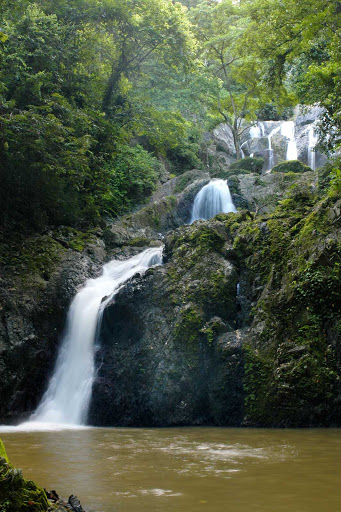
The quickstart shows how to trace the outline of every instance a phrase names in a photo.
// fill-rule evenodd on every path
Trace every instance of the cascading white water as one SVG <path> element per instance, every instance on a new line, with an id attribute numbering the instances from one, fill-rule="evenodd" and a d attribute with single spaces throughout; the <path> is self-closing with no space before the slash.
<path id="1" fill-rule="evenodd" d="M 192 223 L 197 220 L 207 220 L 213 217 L 219 213 L 224 213 L 235 212 L 237 211 L 233 203 L 229 188 L 226 180 L 218 179 L 213 179 L 198 192 L 194 201 L 190 223 Z"/>
<path id="2" fill-rule="evenodd" d="M 309 125 L 308 130 L 308 165 L 312 170 L 316 170 L 316 156 L 315 147 L 317 143 L 318 139 L 318 137 L 315 132 L 315 127 L 314 123 Z"/>
<path id="3" fill-rule="evenodd" d="M 31 418 L 31 422 L 38 423 L 80 425 L 85 423 L 95 374 L 94 353 L 94 345 L 98 321 L 101 316 L 100 312 L 108 301 L 115 295 L 123 284 L 137 272 L 142 272 L 152 266 L 162 263 L 162 247 L 147 249 L 139 254 L 125 261 L 114 260 L 103 266 L 103 274 L 98 278 L 88 280 L 84 286 L 75 297 L 71 305 L 68 315 L 66 331 L 53 376 L 39 406 Z"/>
<path id="4" fill-rule="evenodd" d="M 281 128 L 281 126 L 277 126 L 279 127 L 273 129 L 268 136 L 268 170 L 271 170 L 274 165 L 274 153 L 272 147 L 272 138 Z"/>
<path id="5" fill-rule="evenodd" d="M 298 154 L 295 136 L 295 125 L 293 121 L 286 121 L 281 124 L 281 134 L 287 138 L 289 139 L 286 155 L 286 160 L 297 160 Z"/>
<path id="6" fill-rule="evenodd" d="M 250 138 L 253 139 L 262 137 L 262 134 L 260 126 L 258 125 L 259 124 L 251 126 L 251 127 L 249 131 Z"/>
<path id="7" fill-rule="evenodd" d="M 263 123 L 258 121 L 256 125 L 251 126 L 249 133 L 251 139 L 260 138 L 265 136 L 265 128 Z"/>
<path id="8" fill-rule="evenodd" d="M 265 128 L 263 123 L 262 122 L 258 122 L 258 124 L 260 128 L 261 132 L 261 136 L 264 137 L 265 135 Z"/>

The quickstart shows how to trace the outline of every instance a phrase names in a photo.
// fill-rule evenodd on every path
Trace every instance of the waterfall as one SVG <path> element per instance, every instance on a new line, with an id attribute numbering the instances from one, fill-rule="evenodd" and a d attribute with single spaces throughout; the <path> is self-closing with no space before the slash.
<path id="1" fill-rule="evenodd" d="M 281 124 L 281 134 L 287 138 L 289 139 L 286 155 L 286 160 L 297 160 L 298 155 L 296 142 L 295 135 L 295 125 L 293 121 L 286 121 Z"/>
<path id="2" fill-rule="evenodd" d="M 256 125 L 251 126 L 249 133 L 251 139 L 255 139 L 260 138 L 265 136 L 265 128 L 263 123 L 258 121 Z"/>
<path id="3" fill-rule="evenodd" d="M 94 352 L 95 348 L 94 344 L 99 321 L 101 317 L 101 312 L 106 304 L 118 291 L 123 284 L 137 272 L 142 272 L 152 266 L 162 263 L 162 247 L 148 249 L 129 259 L 124 261 L 113 260 L 104 266 L 102 275 L 95 279 L 88 280 L 85 285 L 76 295 L 69 309 L 66 330 L 53 375 L 41 402 L 36 411 L 31 417 L 31 421 L 38 423 L 78 425 L 85 424 L 91 396 L 92 385 L 95 375 Z"/>
<path id="4" fill-rule="evenodd" d="M 316 156 L 315 147 L 317 143 L 318 139 L 317 135 L 315 133 L 315 127 L 313 122 L 308 128 L 308 165 L 312 170 L 316 170 Z"/>
<path id="5" fill-rule="evenodd" d="M 218 179 L 213 179 L 198 192 L 194 201 L 190 223 L 192 223 L 197 220 L 207 220 L 220 213 L 236 212 L 236 209 L 233 203 L 229 188 L 226 180 Z"/>
<path id="6" fill-rule="evenodd" d="M 262 135 L 260 127 L 258 125 L 254 125 L 250 128 L 249 133 L 251 139 L 260 138 Z"/>
<path id="7" fill-rule="evenodd" d="M 279 127 L 273 129 L 268 136 L 268 170 L 271 170 L 274 165 L 274 153 L 272 147 L 272 136 L 276 134 L 281 128 L 281 126 L 277 126 Z"/>

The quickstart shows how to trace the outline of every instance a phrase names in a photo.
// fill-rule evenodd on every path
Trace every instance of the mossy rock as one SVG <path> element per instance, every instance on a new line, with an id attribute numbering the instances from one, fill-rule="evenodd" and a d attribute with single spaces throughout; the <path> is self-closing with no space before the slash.
<path id="1" fill-rule="evenodd" d="M 228 186 L 231 194 L 240 194 L 241 190 L 240 189 L 240 183 L 238 178 L 236 175 L 232 175 L 234 176 L 229 177 L 227 181 Z"/>
<path id="2" fill-rule="evenodd" d="M 233 249 L 246 267 L 249 281 L 252 285 L 251 298 L 254 304 L 250 314 L 254 319 L 248 346 L 244 346 L 244 362 L 245 422 L 250 425 L 293 427 L 324 426 L 339 426 L 341 421 L 341 409 L 337 401 L 340 394 L 341 354 L 339 349 L 341 332 L 339 328 L 341 307 L 339 288 L 341 275 L 340 264 L 341 247 L 338 227 L 329 214 L 331 208 L 337 208 L 336 202 L 329 198 L 319 200 L 312 190 L 297 186 L 291 190 L 291 195 L 280 203 L 274 212 L 241 223 L 235 232 Z"/>
<path id="3" fill-rule="evenodd" d="M 236 169 L 232 170 L 220 170 L 217 172 L 210 173 L 212 178 L 217 178 L 227 180 L 234 176 L 244 175 L 249 174 L 251 174 L 251 171 L 244 169 Z"/>
<path id="4" fill-rule="evenodd" d="M 4 458 L 6 461 L 7 463 L 8 461 L 8 459 L 4 445 L 1 439 L 0 440 L 0 457 Z"/>
<path id="5" fill-rule="evenodd" d="M 49 504 L 46 495 L 43 489 L 37 486 L 34 482 L 24 479 L 21 470 L 13 467 L 8 460 L 4 446 L 0 439 L 0 512 L 26 512 L 30 510 L 36 512 L 43 512 L 49 509 Z"/>
<path id="6" fill-rule="evenodd" d="M 196 180 L 205 178 L 206 176 L 205 172 L 201 170 L 194 169 L 189 171 L 188 171 L 177 177 L 176 184 L 174 189 L 174 193 L 177 194 L 183 192 L 185 188 Z"/>
<path id="7" fill-rule="evenodd" d="M 248 157 L 244 158 L 237 161 L 230 166 L 230 170 L 233 171 L 243 170 L 244 171 L 255 172 L 259 174 L 261 174 L 263 169 L 264 162 L 264 158 L 257 158 Z"/>
<path id="8" fill-rule="evenodd" d="M 129 241 L 128 241 L 127 245 L 134 247 L 146 247 L 150 245 L 150 239 L 149 239 L 145 237 L 137 237 L 135 238 L 134 238 Z"/>
<path id="9" fill-rule="evenodd" d="M 286 161 L 278 164 L 272 168 L 272 172 L 287 173 L 291 172 L 295 173 L 312 172 L 312 169 L 298 160 L 289 160 L 291 161 Z"/>

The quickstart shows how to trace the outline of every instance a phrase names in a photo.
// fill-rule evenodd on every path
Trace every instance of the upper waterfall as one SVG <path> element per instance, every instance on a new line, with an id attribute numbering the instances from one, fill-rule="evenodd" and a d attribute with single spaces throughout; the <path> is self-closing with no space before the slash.
<path id="1" fill-rule="evenodd" d="M 194 201 L 190 223 L 192 223 L 197 220 L 207 220 L 220 213 L 236 212 L 237 211 L 233 203 L 230 191 L 226 180 L 218 179 L 213 179 L 198 192 Z"/>
<path id="2" fill-rule="evenodd" d="M 85 424 L 91 396 L 92 385 L 95 375 L 94 353 L 96 333 L 101 316 L 101 312 L 107 303 L 118 291 L 124 282 L 138 272 L 144 271 L 150 267 L 162 263 L 162 247 L 150 248 L 127 260 L 121 261 L 113 260 L 103 267 L 103 274 L 98 278 L 88 280 L 85 285 L 76 295 L 69 310 L 65 335 L 61 346 L 53 376 L 39 406 L 36 411 L 31 417 L 31 421 L 39 423 L 77 425 Z"/>
<path id="3" fill-rule="evenodd" d="M 298 155 L 296 142 L 295 135 L 295 125 L 293 121 L 284 121 L 281 125 L 281 134 L 287 138 L 289 139 L 288 146 L 287 144 L 286 160 L 297 160 Z"/>
<path id="4" fill-rule="evenodd" d="M 308 125 L 308 165 L 312 168 L 310 169 L 316 170 L 316 152 L 315 148 L 317 144 L 318 140 L 318 136 L 316 135 L 315 128 L 315 123 Z"/>

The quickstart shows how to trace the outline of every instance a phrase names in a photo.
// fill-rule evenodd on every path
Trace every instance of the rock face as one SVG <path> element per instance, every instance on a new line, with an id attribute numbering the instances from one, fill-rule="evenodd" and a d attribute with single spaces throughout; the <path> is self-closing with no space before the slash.
<path id="1" fill-rule="evenodd" d="M 136 277 L 122 289 L 113 302 L 107 306 L 104 312 L 97 355 L 98 375 L 94 386 L 89 423 L 97 425 L 147 425 L 151 426 L 211 424 L 236 425 L 241 422 L 243 403 L 241 346 L 235 332 L 237 316 L 237 302 L 236 297 L 238 271 L 230 255 L 231 245 L 222 222 L 212 221 L 208 222 L 198 222 L 191 226 L 182 227 L 167 237 L 165 254 L 166 262 L 164 266 L 150 270 L 142 277 Z"/>
<path id="2" fill-rule="evenodd" d="M 297 159 L 314 169 L 321 167 L 326 163 L 326 156 L 317 149 L 314 152 L 314 148 L 317 143 L 317 129 L 318 119 L 322 112 L 318 106 L 304 109 L 297 108 L 292 122 L 292 135 L 290 134 L 291 128 L 286 121 L 267 121 L 259 122 L 249 129 L 245 130 L 242 136 L 241 147 L 245 156 L 263 157 L 264 161 L 264 172 L 281 162 L 291 159 Z M 220 124 L 213 132 L 213 138 L 215 151 L 224 153 L 228 161 L 224 165 L 231 163 L 230 158 L 236 158 L 236 152 L 234 147 L 233 138 L 230 128 L 225 124 Z M 296 148 L 297 154 L 291 158 L 287 154 L 291 136 L 293 137 L 294 145 Z M 217 161 L 216 152 L 214 156 Z M 244 127 L 247 128 L 246 122 Z M 215 164 L 219 166 L 219 162 Z"/>
<path id="3" fill-rule="evenodd" d="M 27 241 L 30 253 L 30 261 L 24 261 L 24 249 L 18 259 L 9 260 L 6 274 L 13 277 L 1 280 L 0 293 L 2 306 L 0 312 L 0 387 L 1 391 L 0 412 L 0 422 L 10 424 L 26 419 L 36 407 L 45 388 L 52 371 L 56 357 L 68 307 L 78 288 L 89 277 L 97 275 L 101 270 L 104 255 L 102 242 L 95 237 L 90 238 L 83 253 L 65 247 L 76 239 L 74 238 L 68 241 L 66 237 L 60 238 L 60 233 L 50 233 L 50 235 Z M 26 273 L 28 263 L 30 266 L 30 275 L 23 274 L 20 265 L 21 261 Z"/>
<path id="4" fill-rule="evenodd" d="M 252 302 L 254 318 L 244 346 L 245 366 L 245 422 L 254 425 L 291 427 L 306 426 L 339 426 L 341 422 L 341 350 L 340 324 L 341 316 L 340 287 L 341 238 L 340 233 L 340 200 L 334 196 L 314 202 L 313 196 L 308 190 L 298 189 L 271 215 L 265 215 L 240 227 L 236 234 L 234 247 L 239 259 L 244 261 L 247 294 Z"/>
<path id="5" fill-rule="evenodd" d="M 67 309 L 78 288 L 90 277 L 100 275 L 102 264 L 113 258 L 125 259 L 150 246 L 165 244 L 164 265 L 136 276 L 126 284 L 105 308 L 96 351 L 97 374 L 89 416 L 89 424 L 150 426 L 215 424 L 220 425 L 295 426 L 341 425 L 340 276 L 340 201 L 336 192 L 324 190 L 330 180 L 327 168 L 323 175 L 313 172 L 291 172 L 284 164 L 283 171 L 264 175 L 234 166 L 219 170 L 219 177 L 227 179 L 235 203 L 242 212 L 220 215 L 209 221 L 199 221 L 187 226 L 195 194 L 210 180 L 205 172 L 193 170 L 161 186 L 156 201 L 94 233 L 81 233 L 62 228 L 26 241 L 24 245 L 11 247 L 6 257 L 4 278 L 0 282 L 2 305 L 0 312 L 0 422 L 11 423 L 27 418 L 40 400 L 54 365 Z"/>

